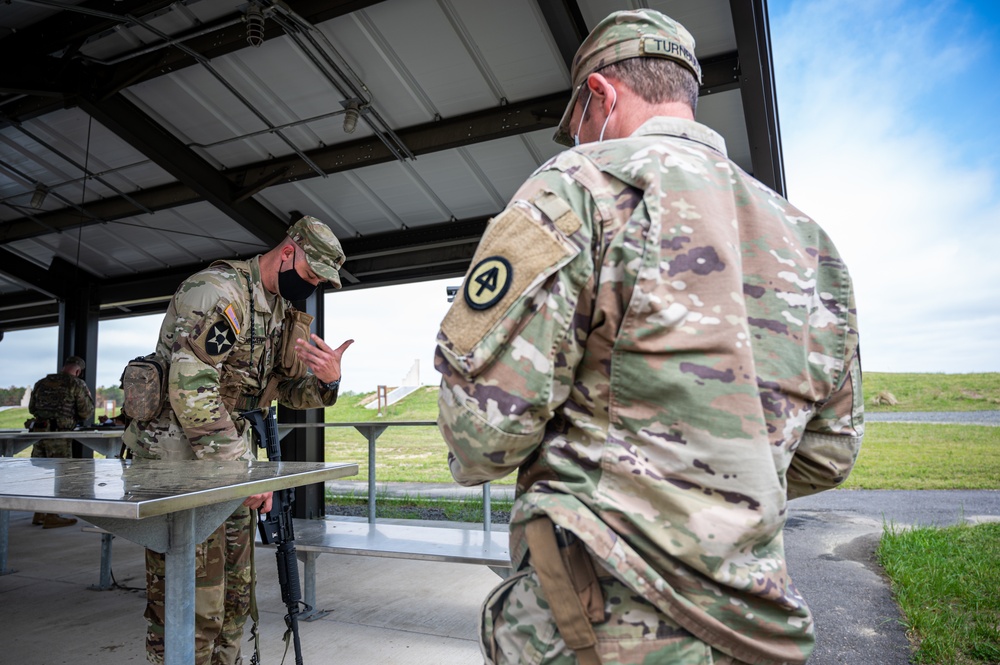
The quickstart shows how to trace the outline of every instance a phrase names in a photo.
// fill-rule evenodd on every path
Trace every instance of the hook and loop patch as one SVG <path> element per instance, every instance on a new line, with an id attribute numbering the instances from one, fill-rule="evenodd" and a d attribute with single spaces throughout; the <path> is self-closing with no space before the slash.
<path id="1" fill-rule="evenodd" d="M 510 287 L 513 280 L 513 269 L 507 258 L 497 255 L 484 258 L 472 269 L 464 284 L 464 298 L 469 307 L 476 310 L 484 310 L 494 306 L 503 299 Z"/>

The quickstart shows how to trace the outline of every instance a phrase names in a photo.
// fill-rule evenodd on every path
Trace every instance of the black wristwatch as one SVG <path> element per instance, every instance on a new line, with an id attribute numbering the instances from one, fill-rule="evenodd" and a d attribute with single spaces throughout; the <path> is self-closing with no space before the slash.
<path id="1" fill-rule="evenodd" d="M 335 380 L 327 383 L 320 381 L 320 386 L 326 390 L 332 392 L 336 391 L 339 387 L 341 379 L 339 378 Z"/>

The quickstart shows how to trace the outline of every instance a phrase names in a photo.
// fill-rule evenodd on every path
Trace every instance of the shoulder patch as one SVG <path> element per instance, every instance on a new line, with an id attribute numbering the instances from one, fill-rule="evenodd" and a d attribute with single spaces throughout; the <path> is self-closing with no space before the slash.
<path id="1" fill-rule="evenodd" d="M 204 336 L 204 347 L 206 352 L 213 357 L 221 356 L 227 354 L 232 348 L 236 340 L 236 336 L 233 328 L 227 320 L 219 320 L 210 326 Z"/>
<path id="2" fill-rule="evenodd" d="M 466 302 L 472 309 L 479 310 L 487 309 L 497 304 L 507 292 L 512 282 L 512 266 L 507 259 L 498 255 L 485 257 L 473 267 L 464 283 L 464 295 Z"/>
<path id="3" fill-rule="evenodd" d="M 234 331 L 237 335 L 241 332 L 240 325 L 239 321 L 235 312 L 234 306 L 231 304 L 225 308 L 224 313 L 225 315 L 232 325 Z"/>
<path id="4" fill-rule="evenodd" d="M 577 254 L 579 250 L 558 234 L 533 220 L 517 206 L 506 209 L 488 225 L 463 284 L 464 297 L 455 301 L 442 322 L 441 330 L 451 343 L 453 351 L 458 355 L 467 355 L 504 316 L 515 303 L 533 284 L 537 284 Z"/>

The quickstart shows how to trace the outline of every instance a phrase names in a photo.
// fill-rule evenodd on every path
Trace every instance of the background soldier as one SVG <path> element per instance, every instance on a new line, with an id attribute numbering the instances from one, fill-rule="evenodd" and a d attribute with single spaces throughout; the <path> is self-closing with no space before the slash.
<path id="1" fill-rule="evenodd" d="M 435 366 L 442 372 L 439 425 L 450 449 L 450 467 L 456 480 L 468 486 L 519 472 L 510 528 L 514 574 L 493 591 L 484 608 L 482 648 L 488 663 L 670 663 L 676 665 L 804 663 L 815 642 L 811 614 L 787 573 L 782 536 L 788 499 L 836 486 L 847 478 L 859 449 L 863 427 L 858 338 L 850 276 L 830 240 L 812 220 L 728 159 L 719 134 L 693 120 L 700 76 L 693 37 L 680 24 L 653 10 L 614 13 L 596 26 L 576 54 L 572 70 L 573 92 L 555 140 L 576 147 L 556 156 L 537 170 L 487 228 L 462 287 L 440 329 Z"/>
<path id="2" fill-rule="evenodd" d="M 92 421 L 94 409 L 94 401 L 87 384 L 79 377 L 85 368 L 85 361 L 77 356 L 69 356 L 64 362 L 59 372 L 47 375 L 34 384 L 29 401 L 29 413 L 34 417 L 30 427 L 31 432 L 42 432 L 71 431 L 76 425 Z M 41 458 L 72 458 L 72 441 L 65 439 L 44 439 L 33 445 L 31 456 Z M 42 525 L 46 529 L 72 525 L 78 521 L 74 518 L 65 518 L 53 513 L 34 513 L 31 524 Z"/>
<path id="3" fill-rule="evenodd" d="M 162 323 L 155 354 L 167 365 L 168 399 L 158 417 L 145 423 L 133 419 L 122 438 L 139 464 L 145 458 L 176 460 L 224 460 L 255 459 L 255 450 L 242 411 L 268 406 L 275 397 L 284 406 L 300 409 L 328 406 L 336 402 L 341 374 L 341 356 L 353 339 L 332 350 L 317 336 L 308 334 L 309 317 L 293 310 L 289 302 L 307 299 L 321 281 L 340 287 L 339 269 L 345 259 L 340 243 L 326 224 L 307 215 L 291 226 L 282 244 L 248 261 L 219 261 L 184 281 L 176 291 Z M 271 492 L 252 496 L 197 549 L 196 560 L 205 562 L 196 572 L 196 664 L 228 665 L 241 662 L 240 643 L 249 610 L 254 533 L 251 509 L 271 510 Z M 147 549 L 147 660 L 163 663 L 165 556 Z"/>

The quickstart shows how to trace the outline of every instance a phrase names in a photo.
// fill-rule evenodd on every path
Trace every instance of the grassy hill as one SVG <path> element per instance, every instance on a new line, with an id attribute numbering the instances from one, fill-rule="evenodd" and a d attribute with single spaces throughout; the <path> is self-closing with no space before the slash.
<path id="1" fill-rule="evenodd" d="M 978 426 L 869 423 L 859 462 L 844 487 L 871 489 L 964 489 L 1000 487 L 1000 428 Z M 964 374 L 897 374 L 872 372 L 864 374 L 866 407 L 871 412 L 902 411 L 967 411 L 1000 409 L 1000 373 Z M 452 482 L 447 465 L 447 448 L 436 426 L 389 426 L 377 441 L 376 482 Z M 422 421 L 437 420 L 437 387 L 423 387 L 398 403 L 386 408 L 381 417 L 376 410 L 363 408 L 375 395 L 345 393 L 336 405 L 325 410 L 327 423 Z M 326 461 L 347 461 L 360 463 L 358 479 L 367 479 L 368 440 L 351 426 L 325 428 Z M 27 415 L 26 409 L 16 408 L 0 412 L 0 428 L 21 428 Z M 896 405 L 872 403 L 879 396 L 891 395 Z M 511 485 L 512 476 L 496 482 Z"/>

